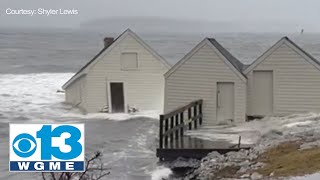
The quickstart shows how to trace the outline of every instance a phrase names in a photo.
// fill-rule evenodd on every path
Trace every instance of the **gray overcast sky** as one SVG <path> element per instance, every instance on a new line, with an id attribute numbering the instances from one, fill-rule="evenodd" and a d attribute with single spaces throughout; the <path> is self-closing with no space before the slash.
<path id="1" fill-rule="evenodd" d="M 320 31 L 320 0 L 0 0 L 0 27 L 13 26 L 55 26 L 60 27 L 77 26 L 81 23 L 93 19 L 105 17 L 132 16 L 153 16 L 178 19 L 192 19 L 217 22 L 234 22 L 238 23 L 257 22 L 266 22 L 271 23 L 276 22 L 279 24 L 288 22 L 299 24 L 298 26 L 311 28 L 316 31 Z M 49 17 L 37 15 L 32 17 L 28 16 L 6 15 L 5 12 L 7 8 L 16 9 L 39 9 L 37 8 L 56 9 L 61 8 L 66 9 L 70 9 L 74 8 L 79 10 L 79 14 L 71 16 L 62 15 Z"/>

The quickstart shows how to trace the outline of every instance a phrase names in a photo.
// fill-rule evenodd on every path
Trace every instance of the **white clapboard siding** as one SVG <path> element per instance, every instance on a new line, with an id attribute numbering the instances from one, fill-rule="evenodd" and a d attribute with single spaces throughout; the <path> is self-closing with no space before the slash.
<path id="1" fill-rule="evenodd" d="M 87 93 L 86 86 L 86 76 L 82 76 L 76 81 L 69 85 L 65 92 L 65 98 L 66 103 L 68 103 L 78 107 L 82 109 L 85 109 L 86 105 L 86 91 Z"/>
<path id="2" fill-rule="evenodd" d="M 146 49 L 134 38 L 129 34 L 120 41 L 108 53 L 100 55 L 94 65 L 92 65 L 87 74 L 87 93 L 88 95 L 86 105 L 86 109 L 90 112 L 98 112 L 103 106 L 109 105 L 107 85 L 110 82 L 124 82 L 125 106 L 129 105 L 137 107 L 140 110 L 163 110 L 164 80 L 163 74 L 169 69 L 151 53 Z M 121 64 L 120 60 L 121 53 L 137 53 L 138 59 L 138 69 L 134 70 L 121 70 Z"/>
<path id="3" fill-rule="evenodd" d="M 217 124 L 216 115 L 216 94 L 217 82 L 234 82 L 235 91 L 235 121 L 245 121 L 246 103 L 246 82 L 239 77 L 208 44 L 204 43 L 202 47 L 196 52 L 178 68 L 165 79 L 165 112 L 169 112 L 192 101 L 199 99 L 203 99 L 203 106 L 204 124 L 206 125 Z"/>
<path id="4" fill-rule="evenodd" d="M 252 94 L 253 90 L 253 70 L 273 70 L 273 92 L 274 96 L 273 103 L 273 114 L 278 115 L 283 115 L 300 112 L 320 112 L 320 71 L 314 65 L 309 62 L 300 54 L 287 43 L 283 43 L 251 71 L 247 73 L 248 81 L 248 107 L 247 107 L 249 115 L 259 115 L 255 112 L 254 112 L 252 107 L 260 105 L 258 104 L 254 104 L 252 100 L 253 96 Z"/>

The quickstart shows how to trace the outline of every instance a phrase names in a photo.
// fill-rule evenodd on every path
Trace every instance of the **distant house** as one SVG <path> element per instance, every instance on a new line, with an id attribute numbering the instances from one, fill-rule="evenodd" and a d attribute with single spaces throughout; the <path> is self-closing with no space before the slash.
<path id="1" fill-rule="evenodd" d="M 109 38 L 105 38 L 105 47 L 90 61 L 83 67 L 69 80 L 62 86 L 66 93 L 66 102 L 81 108 L 87 112 L 98 112 L 102 110 L 112 112 L 126 112 L 131 111 L 135 108 L 141 111 L 148 110 L 163 110 L 164 88 L 164 74 L 171 66 L 137 35 L 132 30 L 128 29 L 115 39 Z"/>
<path id="2" fill-rule="evenodd" d="M 280 40 L 255 61 L 247 68 L 243 71 L 248 79 L 248 86 L 247 90 L 248 98 L 247 114 L 251 116 L 282 115 L 286 115 L 291 113 L 304 112 L 320 112 L 320 63 L 310 55 L 288 38 L 286 36 Z"/>
<path id="3" fill-rule="evenodd" d="M 246 118 L 246 90 L 247 78 L 242 72 L 243 64 L 233 56 L 214 39 L 206 38 L 201 42 L 165 74 L 165 102 L 164 111 L 167 112 L 171 111 L 192 101 L 199 99 L 203 99 L 203 106 L 204 124 L 209 125 L 234 121 L 244 121 Z"/>

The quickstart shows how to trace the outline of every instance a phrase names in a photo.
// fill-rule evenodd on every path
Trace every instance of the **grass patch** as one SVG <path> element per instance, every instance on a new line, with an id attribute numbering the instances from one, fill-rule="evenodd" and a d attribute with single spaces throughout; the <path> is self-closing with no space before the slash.
<path id="1" fill-rule="evenodd" d="M 320 171 L 320 148 L 315 148 L 304 150 L 298 150 L 302 142 L 287 142 L 289 143 L 284 143 L 276 147 L 270 149 L 266 151 L 266 152 L 259 156 L 258 161 L 266 163 L 267 165 L 257 171 L 264 176 L 269 176 L 273 172 L 275 177 L 297 176 L 315 173 Z"/>

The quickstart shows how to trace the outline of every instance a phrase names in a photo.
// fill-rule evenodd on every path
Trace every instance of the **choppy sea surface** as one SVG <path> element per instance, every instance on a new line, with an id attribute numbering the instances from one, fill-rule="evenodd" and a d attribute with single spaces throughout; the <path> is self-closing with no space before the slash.
<path id="1" fill-rule="evenodd" d="M 0 29 L 0 133 L 1 137 L 0 146 L 0 179 L 41 179 L 40 175 L 33 173 L 8 173 L 8 131 L 9 123 L 29 123 L 82 122 L 86 123 L 86 153 L 90 155 L 93 151 L 102 151 L 105 165 L 109 167 L 111 173 L 107 179 L 124 180 L 156 179 L 161 176 L 157 173 L 169 173 L 158 168 L 155 152 L 157 144 L 156 139 L 158 130 L 157 126 L 156 113 L 143 118 L 139 116 L 128 118 L 124 114 L 112 119 L 95 114 L 83 115 L 77 110 L 63 103 L 64 99 L 64 94 L 56 92 L 71 76 L 97 53 L 102 47 L 102 39 L 107 36 L 116 36 L 117 34 L 107 32 L 71 30 L 60 30 Z M 287 34 L 252 34 L 248 33 L 234 34 L 195 34 L 191 35 L 173 34 L 142 34 L 138 33 L 149 45 L 172 64 L 180 59 L 199 42 L 205 37 L 214 37 L 244 63 L 250 63 L 274 43 Z M 320 60 L 320 34 L 306 34 L 301 35 L 297 34 L 288 34 L 289 37 L 311 54 Z"/>

